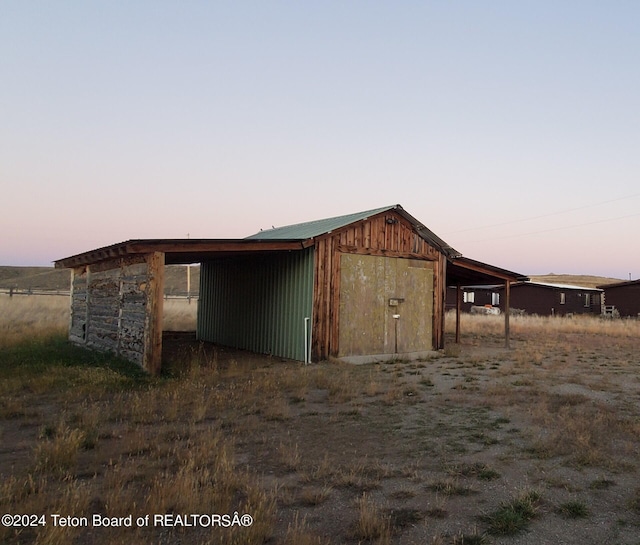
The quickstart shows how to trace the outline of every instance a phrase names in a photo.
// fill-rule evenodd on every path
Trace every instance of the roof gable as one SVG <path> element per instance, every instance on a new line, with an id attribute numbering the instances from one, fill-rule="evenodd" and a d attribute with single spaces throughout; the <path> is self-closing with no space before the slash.
<path id="1" fill-rule="evenodd" d="M 354 223 L 361 221 L 382 213 L 392 211 L 398 214 L 409 222 L 418 235 L 440 251 L 449 257 L 458 257 L 462 255 L 450 246 L 403 209 L 401 205 L 397 204 L 352 214 L 318 220 L 261 231 L 245 238 L 249 240 L 298 240 L 302 241 L 325 235 Z"/>

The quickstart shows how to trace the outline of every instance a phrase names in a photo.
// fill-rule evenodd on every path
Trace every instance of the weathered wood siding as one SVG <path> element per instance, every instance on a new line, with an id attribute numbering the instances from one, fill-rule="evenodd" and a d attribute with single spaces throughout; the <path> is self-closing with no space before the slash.
<path id="1" fill-rule="evenodd" d="M 87 303 L 88 267 L 84 266 L 72 269 L 71 282 L 71 301 L 70 314 L 69 339 L 73 342 L 81 344 L 86 344 Z"/>
<path id="2" fill-rule="evenodd" d="M 340 254 L 357 254 L 433 261 L 433 295 L 425 294 L 425 297 L 433 297 L 432 306 L 432 348 L 439 348 L 443 347 L 446 260 L 445 256 L 437 249 L 428 244 L 403 217 L 392 211 L 388 211 L 363 221 L 349 225 L 344 228 L 320 237 L 316 241 L 316 255 L 314 285 L 312 353 L 315 360 L 325 359 L 330 356 L 336 357 L 341 353 L 339 345 L 340 325 L 339 321 L 341 286 Z"/>
<path id="3" fill-rule="evenodd" d="M 111 260 L 73 269 L 72 281 L 71 310 L 69 335 L 70 341 L 103 351 L 112 352 L 141 366 L 151 373 L 159 373 L 161 358 L 164 253 L 153 253 L 141 256 Z"/>

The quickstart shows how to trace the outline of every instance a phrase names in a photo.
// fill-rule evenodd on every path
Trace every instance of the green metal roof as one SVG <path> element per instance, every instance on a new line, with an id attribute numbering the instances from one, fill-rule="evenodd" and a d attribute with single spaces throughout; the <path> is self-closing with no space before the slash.
<path id="1" fill-rule="evenodd" d="M 261 231 L 245 238 L 256 240 L 307 240 L 330 232 L 381 213 L 393 210 L 409 221 L 419 235 L 440 250 L 449 257 L 459 257 L 459 253 L 404 210 L 401 205 L 397 204 L 352 214 L 275 228 Z"/>
<path id="2" fill-rule="evenodd" d="M 396 206 L 389 206 L 380 208 L 352 214 L 336 217 L 323 219 L 292 225 L 264 230 L 245 238 L 250 239 L 273 239 L 296 240 L 305 240 L 325 234 L 350 224 L 366 219 L 371 216 L 396 208 Z"/>

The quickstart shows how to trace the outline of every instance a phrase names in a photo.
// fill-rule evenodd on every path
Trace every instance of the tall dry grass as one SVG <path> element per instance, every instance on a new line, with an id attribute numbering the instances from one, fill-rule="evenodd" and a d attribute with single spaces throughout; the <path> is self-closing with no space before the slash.
<path id="1" fill-rule="evenodd" d="M 196 327 L 198 301 L 194 298 L 190 302 L 185 299 L 166 299 L 163 303 L 164 314 L 163 317 L 163 329 L 166 331 L 195 331 Z"/>
<path id="2" fill-rule="evenodd" d="M 28 339 L 43 338 L 66 333 L 69 322 L 69 298 L 64 296 L 35 295 L 27 296 L 22 295 L 10 297 L 6 295 L 0 295 L 0 347 L 6 347 Z"/>
<path id="3" fill-rule="evenodd" d="M 632 319 L 605 319 L 598 315 L 574 315 L 574 317 L 525 315 L 523 316 L 510 316 L 510 327 L 512 335 L 525 333 L 539 336 L 547 334 L 568 333 L 576 333 L 600 335 L 611 337 L 635 337 L 640 336 L 640 320 Z M 503 333 L 505 320 L 504 315 L 474 315 L 464 312 L 461 316 L 461 334 L 484 335 L 499 335 Z M 446 315 L 445 327 L 447 333 L 455 334 L 455 311 L 449 311 Z"/>
<path id="4" fill-rule="evenodd" d="M 10 346 L 25 340 L 41 339 L 56 335 L 66 335 L 68 330 L 70 314 L 70 299 L 65 296 L 43 295 L 15 295 L 11 297 L 0 293 L 0 347 Z M 196 324 L 197 302 L 194 298 L 189 305 L 188 300 L 179 300 L 169 299 L 164 302 L 163 326 L 165 330 L 178 331 L 194 331 Z"/>

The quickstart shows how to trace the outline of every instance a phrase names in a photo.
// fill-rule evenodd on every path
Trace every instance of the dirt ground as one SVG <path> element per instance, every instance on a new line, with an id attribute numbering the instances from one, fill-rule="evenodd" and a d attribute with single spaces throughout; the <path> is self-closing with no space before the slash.
<path id="1" fill-rule="evenodd" d="M 5 483 L 3 492 L 15 494 L 27 478 L 47 480 L 37 492 L 3 500 L 2 511 L 15 513 L 37 508 L 46 515 L 74 504 L 53 498 L 78 493 L 76 513 L 139 514 L 162 512 L 216 512 L 203 488 L 170 485 L 192 497 L 188 505 L 179 499 L 150 501 L 150 496 L 162 496 L 158 476 L 182 475 L 183 460 L 199 460 L 194 475 L 214 470 L 208 465 L 223 456 L 213 447 L 200 458 L 183 452 L 209 449 L 203 437 L 213 434 L 232 448 L 231 472 L 244 473 L 263 492 L 270 507 L 263 510 L 269 523 L 263 537 L 248 536 L 240 526 L 221 538 L 211 528 L 65 529 L 58 534 L 37 529 L 0 534 L 7 543 L 250 543 L 343 543 L 559 545 L 563 544 L 640 545 L 640 383 L 639 338 L 625 336 L 604 338 L 590 333 L 538 332 L 519 331 L 506 350 L 499 335 L 467 335 L 462 342 L 423 361 L 400 361 L 356 366 L 332 362 L 307 365 L 188 342 L 180 336 L 166 342 L 165 355 L 179 366 L 188 361 L 191 370 L 180 376 L 129 392 L 84 389 L 59 396 L 46 389 L 15 394 L 23 410 L 3 412 L 0 422 L 0 473 Z M 69 428 L 87 429 L 86 414 L 94 414 L 95 446 L 81 450 L 63 477 L 36 466 L 45 427 L 55 427 L 62 417 Z M 510 527 L 509 509 L 525 496 L 531 510 Z M 228 508 L 251 512 L 252 506 L 237 490 Z"/>

